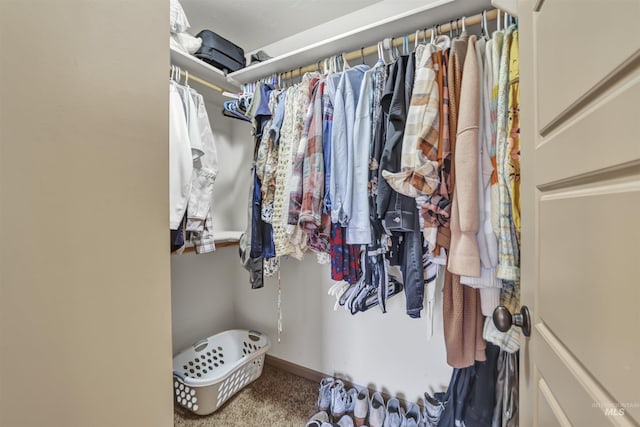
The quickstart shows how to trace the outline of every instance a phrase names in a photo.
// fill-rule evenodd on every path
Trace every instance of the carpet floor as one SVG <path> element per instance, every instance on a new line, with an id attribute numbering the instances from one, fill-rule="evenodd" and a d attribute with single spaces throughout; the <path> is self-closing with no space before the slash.
<path id="1" fill-rule="evenodd" d="M 261 377 L 247 386 L 230 399 L 216 412 L 207 416 L 197 416 L 176 407 L 174 413 L 174 427 L 230 427 L 235 426 L 258 427 L 304 427 L 308 419 L 316 412 L 315 407 L 318 391 L 318 384 L 265 364 Z"/>

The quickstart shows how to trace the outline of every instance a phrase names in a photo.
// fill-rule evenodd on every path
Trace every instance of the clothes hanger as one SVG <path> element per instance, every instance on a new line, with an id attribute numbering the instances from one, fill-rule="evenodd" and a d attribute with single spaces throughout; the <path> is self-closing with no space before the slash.
<path id="1" fill-rule="evenodd" d="M 418 30 L 416 30 L 414 37 L 414 52 L 415 52 L 417 48 L 419 43 L 419 39 L 420 31 Z"/>
<path id="2" fill-rule="evenodd" d="M 449 35 L 450 39 L 453 39 L 453 22 L 451 19 L 449 22 Z"/>
<path id="3" fill-rule="evenodd" d="M 488 37 L 486 14 L 486 10 L 483 10 L 480 25 L 481 23 L 481 37 L 487 39 Z"/>
<path id="4" fill-rule="evenodd" d="M 364 52 L 364 47 L 361 47 L 360 51 L 361 55 L 361 65 L 365 65 Z"/>
<path id="5" fill-rule="evenodd" d="M 394 55 L 393 48 L 393 38 L 387 38 L 383 39 L 383 46 L 385 50 L 389 51 L 389 53 L 391 61 L 395 61 L 397 59 Z"/>
<path id="6" fill-rule="evenodd" d="M 461 20 L 462 24 L 462 33 L 465 33 L 466 31 L 466 26 L 465 24 L 466 16 L 463 16 Z"/>
<path id="7" fill-rule="evenodd" d="M 345 71 L 347 69 L 351 68 L 347 61 L 346 56 L 347 55 L 343 52 L 340 57 L 341 58 L 342 66 L 343 71 Z"/>
<path id="8" fill-rule="evenodd" d="M 497 30 L 498 32 L 501 31 L 501 21 L 500 16 L 501 12 L 500 9 L 497 9 L 497 15 L 496 19 L 497 25 Z"/>
<path id="9" fill-rule="evenodd" d="M 402 42 L 403 48 L 403 55 L 409 55 L 410 51 L 409 50 L 409 39 L 408 35 L 405 35 L 403 38 L 403 44 Z"/>

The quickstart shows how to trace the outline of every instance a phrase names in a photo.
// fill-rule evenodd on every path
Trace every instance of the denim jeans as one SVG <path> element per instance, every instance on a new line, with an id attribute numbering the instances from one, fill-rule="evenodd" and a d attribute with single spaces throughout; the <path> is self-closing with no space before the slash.
<path id="1" fill-rule="evenodd" d="M 420 230 L 420 221 L 418 217 L 418 210 L 414 199 L 394 192 L 392 196 L 393 201 L 393 211 L 388 212 L 387 218 L 392 217 L 389 221 L 385 221 L 385 227 L 396 236 L 400 237 L 397 252 L 399 256 L 398 263 L 401 267 L 406 303 L 406 310 L 409 317 L 419 318 L 424 305 L 424 267 L 422 263 L 422 234 Z"/>

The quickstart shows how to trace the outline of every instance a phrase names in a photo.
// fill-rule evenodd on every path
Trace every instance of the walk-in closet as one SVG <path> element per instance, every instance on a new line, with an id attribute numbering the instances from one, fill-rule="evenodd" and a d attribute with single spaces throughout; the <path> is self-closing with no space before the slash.
<path id="1" fill-rule="evenodd" d="M 0 1 L 0 427 L 143 427 L 284 426 L 329 427 L 631 426 L 640 424 L 638 315 L 635 306 L 640 299 L 636 217 L 640 206 L 640 152 L 635 130 L 640 100 L 640 38 L 633 35 L 640 8 L 638 0 L 393 0 L 301 0 Z"/>

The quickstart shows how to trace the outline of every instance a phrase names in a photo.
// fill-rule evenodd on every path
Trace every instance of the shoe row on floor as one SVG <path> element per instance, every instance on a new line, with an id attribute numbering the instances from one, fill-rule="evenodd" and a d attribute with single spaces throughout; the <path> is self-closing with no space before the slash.
<path id="1" fill-rule="evenodd" d="M 424 414 L 416 403 L 408 403 L 405 409 L 397 398 L 390 398 L 386 403 L 379 392 L 375 392 L 370 397 L 368 388 L 357 389 L 353 388 L 347 389 L 342 381 L 327 377 L 321 380 L 317 404 L 319 412 L 310 418 L 306 426 L 311 427 L 367 427 L 428 427 L 435 426 L 438 419 L 428 412 L 426 408 Z"/>

